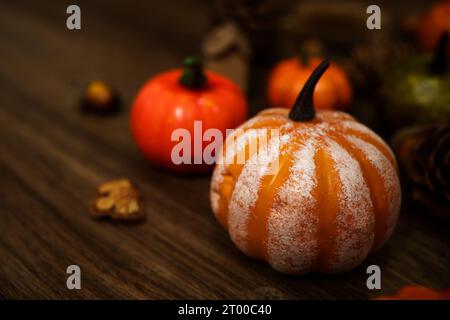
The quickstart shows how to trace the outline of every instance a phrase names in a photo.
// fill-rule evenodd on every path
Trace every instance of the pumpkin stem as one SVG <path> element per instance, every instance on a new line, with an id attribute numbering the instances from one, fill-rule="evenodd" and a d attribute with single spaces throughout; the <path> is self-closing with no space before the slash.
<path id="1" fill-rule="evenodd" d="M 289 118 L 294 121 L 309 121 L 315 119 L 315 109 L 313 101 L 313 95 L 315 87 L 321 77 L 330 65 L 328 60 L 323 60 L 316 68 L 310 76 L 303 87 L 298 96 L 289 114 Z"/>
<path id="2" fill-rule="evenodd" d="M 199 89 L 203 88 L 207 80 L 203 70 L 203 66 L 201 60 L 196 56 L 190 56 L 184 60 L 184 69 L 183 73 L 179 79 L 179 83 L 184 86 L 190 89 Z"/>
<path id="3" fill-rule="evenodd" d="M 448 31 L 444 32 L 443 32 L 439 39 L 430 68 L 430 72 L 433 74 L 438 75 L 444 74 L 446 71 L 448 66 L 446 52 L 447 46 L 449 39 L 449 35 Z"/>

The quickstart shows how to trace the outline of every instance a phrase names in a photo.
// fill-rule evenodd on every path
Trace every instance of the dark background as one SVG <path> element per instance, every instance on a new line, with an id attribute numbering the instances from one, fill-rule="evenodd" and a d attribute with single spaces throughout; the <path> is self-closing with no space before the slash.
<path id="1" fill-rule="evenodd" d="M 439 288 L 449 285 L 449 239 L 447 226 L 404 203 L 399 223 L 392 237 L 384 247 L 351 272 L 334 275 L 312 274 L 294 277 L 279 274 L 264 263 L 247 258 L 236 249 L 211 212 L 209 201 L 209 176 L 183 177 L 162 172 L 151 167 L 138 152 L 130 136 L 128 123 L 129 107 L 140 85 L 152 75 L 179 65 L 185 56 L 199 51 L 201 41 L 211 21 L 214 1 L 76 1 L 82 11 L 82 31 L 70 31 L 65 28 L 66 8 L 75 1 L 0 1 L 0 298 L 247 298 L 258 288 L 268 287 L 285 297 L 305 299 L 370 298 L 395 292 L 401 286 L 414 283 Z M 125 176 L 138 184 L 147 204 L 147 221 L 141 224 L 129 225 L 92 220 L 88 213 L 89 202 L 97 185 L 105 180 Z M 79 112 L 80 99 L 84 86 L 92 79 L 103 79 L 119 90 L 124 102 L 124 111 L 112 117 L 99 117 Z M 249 92 L 252 115 L 265 106 L 264 88 L 269 60 L 252 64 L 252 79 Z M 397 14 L 420 11 L 428 1 L 378 1 L 379 5 Z M 366 286 L 366 267 L 372 264 L 380 265 L 382 272 L 382 290 L 369 291 Z M 82 272 L 82 290 L 66 290 L 66 267 L 72 264 L 80 265 Z M 290 2 L 284 1 L 276 5 L 286 12 Z M 280 50 L 279 58 L 291 54 Z"/>

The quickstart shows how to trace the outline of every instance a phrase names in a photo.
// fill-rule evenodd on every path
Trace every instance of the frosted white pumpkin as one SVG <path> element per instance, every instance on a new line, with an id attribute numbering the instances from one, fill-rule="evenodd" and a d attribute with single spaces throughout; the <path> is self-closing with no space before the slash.
<path id="1" fill-rule="evenodd" d="M 230 144 L 224 153 L 228 159 L 217 165 L 213 174 L 211 186 L 211 202 L 214 214 L 220 222 L 228 231 L 232 240 L 246 255 L 267 261 L 272 267 L 284 273 L 299 274 L 315 271 L 330 273 L 346 271 L 357 266 L 372 252 L 382 246 L 390 236 L 397 221 L 401 202 L 401 194 L 395 157 L 384 141 L 372 131 L 345 113 L 333 111 L 319 111 L 311 121 L 299 122 L 289 119 L 289 109 L 269 109 L 243 124 L 237 134 L 230 136 L 236 143 Z M 259 136 L 253 129 L 279 129 L 279 147 L 270 152 L 262 161 L 258 161 L 258 152 L 252 153 L 248 145 Z M 245 153 L 245 163 L 229 163 L 240 153 Z M 276 160 L 278 165 L 274 173 L 268 169 Z M 274 142 L 269 139 L 269 145 Z"/>

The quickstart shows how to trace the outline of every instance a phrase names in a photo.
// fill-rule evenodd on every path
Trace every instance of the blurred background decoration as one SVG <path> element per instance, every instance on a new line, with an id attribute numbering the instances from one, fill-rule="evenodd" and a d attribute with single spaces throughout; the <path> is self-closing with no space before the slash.
<path id="1" fill-rule="evenodd" d="M 408 196 L 406 200 L 413 200 L 422 205 L 429 213 L 446 219 L 450 219 L 450 122 L 440 124 L 436 123 L 423 126 L 408 127 L 397 132 L 393 139 L 392 143 L 398 159 L 400 170 L 403 175 L 405 192 Z"/>

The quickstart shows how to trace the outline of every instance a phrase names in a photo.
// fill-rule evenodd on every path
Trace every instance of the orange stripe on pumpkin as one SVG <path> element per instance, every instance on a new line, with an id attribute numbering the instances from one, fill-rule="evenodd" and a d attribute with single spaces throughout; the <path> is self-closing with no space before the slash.
<path id="1" fill-rule="evenodd" d="M 268 232 L 267 227 L 268 219 L 277 189 L 286 181 L 289 176 L 289 169 L 292 164 L 292 160 L 293 144 L 290 142 L 280 146 L 281 149 L 277 159 L 270 164 L 273 166 L 278 162 L 278 170 L 270 175 L 266 175 L 262 178 L 259 190 L 258 191 L 258 196 L 247 226 L 248 232 L 247 245 L 247 249 L 251 256 L 260 259 L 267 259 L 267 244 Z M 285 133 L 282 127 L 280 133 L 280 137 L 285 134 L 289 135 L 289 131 Z"/>
<path id="2" fill-rule="evenodd" d="M 233 241 L 245 252 L 250 255 L 250 252 L 247 251 L 248 221 L 252 215 L 254 206 L 258 198 L 258 190 L 261 184 L 263 178 L 269 168 L 271 163 L 278 158 L 281 146 L 278 148 L 273 148 L 274 144 L 282 143 L 277 136 L 270 136 L 268 143 L 259 150 L 248 149 L 253 153 L 245 163 L 237 180 L 235 186 L 235 190 L 239 190 L 239 192 L 233 192 L 229 206 L 228 223 L 230 227 L 230 235 Z M 270 150 L 265 152 L 267 146 Z"/>
<path id="3" fill-rule="evenodd" d="M 313 269 L 317 269 L 322 272 L 330 272 L 329 268 L 333 245 L 336 234 L 336 228 L 335 223 L 336 217 L 339 207 L 339 203 L 338 194 L 341 189 L 341 185 L 331 159 L 331 157 L 324 148 L 325 144 L 322 137 L 319 149 L 314 160 L 316 164 L 316 175 L 317 183 L 316 187 L 313 191 L 313 195 L 317 199 L 318 205 L 318 223 L 317 238 L 319 242 L 319 254 L 317 258 L 316 265 Z"/>
<path id="4" fill-rule="evenodd" d="M 399 182 L 395 173 L 396 168 L 392 166 L 392 163 L 384 156 L 383 152 L 367 142 L 354 136 L 346 136 L 345 138 L 349 144 L 349 148 L 354 151 L 367 178 L 375 211 L 376 225 L 375 242 L 372 250 L 378 249 L 385 241 L 389 237 L 396 222 L 399 209 L 398 205 L 394 199 L 400 197 L 400 187 Z"/>
<path id="5" fill-rule="evenodd" d="M 373 244 L 374 217 L 373 206 L 369 194 L 370 192 L 364 180 L 361 167 L 357 160 L 353 158 L 349 152 L 336 141 L 340 140 L 336 136 L 334 139 L 328 138 L 326 140 L 328 153 L 339 183 L 338 194 L 338 210 L 335 216 L 334 226 L 336 233 L 333 238 L 333 247 L 331 256 L 327 262 L 331 272 L 337 272 L 354 267 L 368 255 Z"/>
<path id="6" fill-rule="evenodd" d="M 347 140 L 345 136 L 341 135 L 339 142 L 359 163 L 362 169 L 362 174 L 366 184 L 369 189 L 370 195 L 374 210 L 374 244 L 372 250 L 374 250 L 381 242 L 384 237 L 384 235 L 387 223 L 386 218 L 387 206 L 384 197 L 386 191 L 381 177 L 376 168 L 367 161 L 366 157 L 362 151 Z"/>
<path id="7" fill-rule="evenodd" d="M 222 176 L 222 180 L 217 187 L 213 185 L 213 193 L 217 189 L 219 194 L 222 195 L 219 199 L 219 204 L 218 209 L 215 213 L 219 221 L 223 227 L 228 228 L 228 208 L 232 193 L 243 168 L 243 164 L 236 163 L 237 161 L 239 150 L 238 139 L 245 138 L 245 161 L 251 156 L 249 153 L 249 146 L 257 136 L 252 137 L 249 141 L 247 138 L 250 134 L 246 130 L 252 129 L 271 128 L 277 128 L 284 120 L 280 117 L 275 117 L 270 115 L 257 118 L 255 121 L 251 121 L 238 128 L 243 130 L 236 131 L 227 138 L 228 144 L 230 139 L 235 139 L 231 148 L 232 148 L 229 155 L 233 160 L 232 164 L 225 163 L 223 164 L 218 164 L 222 169 L 214 173 Z M 222 155 L 226 155 L 226 146 L 225 144 Z M 211 180 L 214 182 L 219 178 L 215 178 Z"/>
<path id="8" fill-rule="evenodd" d="M 354 135 L 363 140 L 377 147 L 391 163 L 396 170 L 398 171 L 396 162 L 395 157 L 390 149 L 382 139 L 368 128 L 362 124 L 352 121 L 345 121 L 342 125 L 345 130 L 343 130 L 346 134 L 350 135 Z"/>

